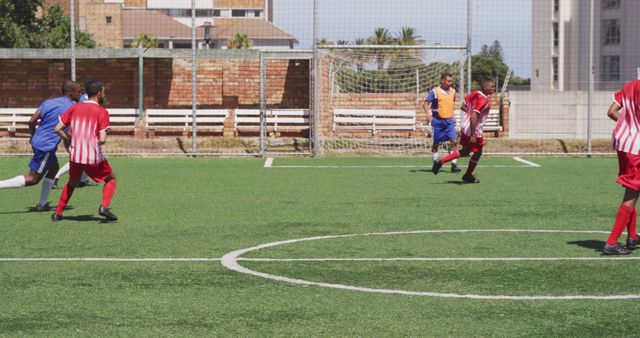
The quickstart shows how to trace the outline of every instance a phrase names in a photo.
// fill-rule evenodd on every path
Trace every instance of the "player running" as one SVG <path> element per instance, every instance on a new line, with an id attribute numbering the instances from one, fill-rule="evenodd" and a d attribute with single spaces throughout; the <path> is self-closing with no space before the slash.
<path id="1" fill-rule="evenodd" d="M 84 86 L 88 97 L 87 101 L 74 105 L 61 116 L 55 130 L 61 138 L 70 143 L 70 176 L 69 181 L 64 187 L 55 213 L 52 214 L 52 221 L 56 222 L 62 220 L 64 210 L 80 180 L 83 171 L 92 179 L 99 183 L 104 181 L 102 202 L 98 210 L 99 214 L 110 221 L 117 221 L 117 216 L 108 209 L 116 189 L 116 183 L 115 176 L 108 162 L 101 151 L 101 146 L 106 143 L 109 126 L 109 112 L 102 107 L 105 95 L 104 87 L 100 81 L 91 80 Z M 69 130 L 65 133 L 67 126 Z"/>
<path id="2" fill-rule="evenodd" d="M 636 205 L 640 189 L 640 141 L 637 137 L 640 133 L 640 79 L 625 84 L 621 90 L 614 95 L 614 100 L 608 111 L 608 117 L 617 122 L 612 136 L 613 146 L 617 153 L 619 168 L 617 182 L 625 188 L 622 202 L 619 207 L 613 227 L 605 245 L 601 252 L 606 255 L 626 255 L 638 247 L 638 238 L 636 226 L 637 216 Z M 626 227 L 628 235 L 625 248 L 617 242 Z"/>
<path id="3" fill-rule="evenodd" d="M 481 91 L 475 90 L 465 98 L 462 110 L 466 112 L 466 117 L 462 127 L 461 138 L 460 142 L 463 147 L 461 151 L 455 151 L 444 158 L 440 161 L 435 162 L 432 172 L 437 175 L 443 164 L 463 156 L 467 156 L 471 153 L 473 153 L 466 172 L 462 179 L 466 183 L 481 183 L 473 174 L 482 154 L 484 144 L 483 131 L 484 124 L 488 117 L 490 110 L 490 100 L 487 98 L 495 92 L 495 82 L 491 80 L 485 79 L 480 82 Z"/>
<path id="4" fill-rule="evenodd" d="M 64 82 L 61 88 L 62 96 L 52 99 L 45 100 L 31 117 L 29 123 L 29 130 L 31 135 L 30 142 L 34 154 L 29 164 L 30 172 L 24 176 L 18 176 L 9 180 L 0 181 L 0 189 L 5 188 L 17 188 L 36 185 L 45 177 L 42 184 L 39 202 L 36 204 L 35 211 L 46 211 L 50 210 L 48 202 L 49 194 L 54 183 L 55 176 L 59 169 L 59 164 L 56 155 L 56 151 L 61 140 L 54 130 L 58 122 L 60 116 L 72 106 L 80 97 L 82 93 L 82 89 L 80 85 L 73 81 L 69 80 Z"/>
<path id="5" fill-rule="evenodd" d="M 422 106 L 428 116 L 427 120 L 433 127 L 432 157 L 434 168 L 438 159 L 438 150 L 440 145 L 445 142 L 450 141 L 450 150 L 458 148 L 458 134 L 456 130 L 456 125 L 454 113 L 454 109 L 456 92 L 452 86 L 453 78 L 452 74 L 446 72 L 441 75 L 441 84 L 430 91 Z M 451 172 L 461 172 L 457 165 L 457 161 L 454 159 L 451 166 Z"/>

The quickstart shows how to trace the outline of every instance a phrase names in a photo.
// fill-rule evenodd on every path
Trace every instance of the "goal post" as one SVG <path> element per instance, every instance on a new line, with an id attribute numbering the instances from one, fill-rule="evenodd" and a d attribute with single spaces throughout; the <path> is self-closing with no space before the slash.
<path id="1" fill-rule="evenodd" d="M 320 116 L 319 131 L 319 150 L 322 155 L 348 153 L 413 155 L 427 152 L 431 145 L 430 128 L 427 124 L 427 115 L 422 106 L 428 91 L 439 85 L 442 73 L 453 74 L 455 89 L 461 93 L 458 97 L 460 103 L 464 95 L 466 46 L 426 45 L 407 46 L 389 45 L 329 45 L 318 46 L 319 70 L 320 77 L 315 90 L 319 91 L 318 111 Z"/>

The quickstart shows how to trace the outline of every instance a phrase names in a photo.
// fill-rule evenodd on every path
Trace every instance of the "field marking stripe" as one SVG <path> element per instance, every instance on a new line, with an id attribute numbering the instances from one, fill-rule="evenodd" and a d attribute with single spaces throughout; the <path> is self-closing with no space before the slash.
<path id="1" fill-rule="evenodd" d="M 542 166 L 540 165 L 530 161 L 525 160 L 520 157 L 513 157 L 513 159 L 521 163 L 523 163 L 532 167 L 535 167 L 538 168 Z"/>
<path id="2" fill-rule="evenodd" d="M 271 168 L 274 160 L 274 158 L 267 158 L 264 165 L 264 168 Z"/>
<path id="3" fill-rule="evenodd" d="M 46 262 L 50 261 L 53 262 L 77 262 L 81 261 L 94 262 L 217 262 L 221 260 L 221 258 L 28 258 L 0 258 L 0 262 L 21 262 L 25 261 Z"/>
<path id="4" fill-rule="evenodd" d="M 424 168 L 428 169 L 428 166 L 424 165 L 392 165 L 386 166 L 364 165 L 341 166 L 335 165 L 313 166 L 299 165 L 282 165 L 278 166 L 272 166 L 269 168 L 282 168 L 297 169 L 301 168 L 310 169 L 351 169 L 374 168 Z M 534 166 L 526 164 L 528 165 L 481 165 L 477 168 L 533 168 Z M 460 165 L 459 168 L 465 168 L 468 166 Z"/>

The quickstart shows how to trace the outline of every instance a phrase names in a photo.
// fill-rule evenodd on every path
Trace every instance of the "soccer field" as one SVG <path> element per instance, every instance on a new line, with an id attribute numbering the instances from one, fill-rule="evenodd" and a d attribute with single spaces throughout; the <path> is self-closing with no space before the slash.
<path id="1" fill-rule="evenodd" d="M 110 158 L 119 183 L 112 207 L 121 221 L 103 224 L 97 214 L 102 188 L 88 187 L 76 190 L 63 222 L 51 223 L 49 213 L 31 212 L 40 188 L 0 190 L 0 300 L 0 336 L 32 335 L 47 336 L 579 336 L 637 336 L 640 314 L 640 252 L 627 258 L 610 258 L 599 255 L 623 193 L 615 181 L 617 166 L 615 158 L 483 158 L 476 172 L 480 185 L 460 184 L 461 174 L 450 174 L 448 164 L 437 177 L 430 172 L 430 159 L 424 158 L 357 158 L 195 159 L 152 159 Z M 11 177 L 26 171 L 28 158 L 2 158 L 0 177 Z M 60 189 L 50 195 L 55 205 Z"/>

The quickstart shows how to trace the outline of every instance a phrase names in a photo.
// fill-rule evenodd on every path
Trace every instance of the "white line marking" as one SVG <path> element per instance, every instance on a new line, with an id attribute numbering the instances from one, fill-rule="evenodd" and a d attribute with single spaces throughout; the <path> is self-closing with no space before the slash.
<path id="1" fill-rule="evenodd" d="M 271 168 L 274 160 L 273 158 L 267 158 L 264 165 L 264 168 Z"/>
<path id="2" fill-rule="evenodd" d="M 528 165 L 528 166 L 537 168 L 541 167 L 540 165 L 523 159 L 519 157 L 513 157 L 513 159 L 517 161 Z"/>
<path id="3" fill-rule="evenodd" d="M 385 169 L 400 168 L 419 168 L 430 169 L 430 167 L 425 165 L 391 165 L 387 166 L 365 165 L 352 165 L 348 166 L 328 165 L 315 166 L 297 165 L 284 165 L 280 166 L 273 166 L 269 168 L 290 168 L 298 169 L 302 168 L 311 169 L 351 169 L 374 168 L 381 168 Z M 487 165 L 483 166 L 481 165 L 477 168 L 532 168 L 532 165 Z M 467 168 L 461 165 L 460 168 Z"/>
<path id="4" fill-rule="evenodd" d="M 640 299 L 640 294 L 612 295 L 608 296 L 596 295 L 575 295 L 559 296 L 537 295 L 526 296 L 494 295 L 462 294 L 411 291 L 394 289 L 381 289 L 361 287 L 340 284 L 324 283 L 273 275 L 245 268 L 238 263 L 241 256 L 247 253 L 277 246 L 310 241 L 363 236 L 382 236 L 406 234 L 447 233 L 498 232 L 525 233 L 574 233 L 607 234 L 607 231 L 549 230 L 503 229 L 483 229 L 479 230 L 433 230 L 398 232 L 354 234 L 312 237 L 268 243 L 234 251 L 223 256 L 221 263 L 227 268 L 234 271 L 267 279 L 299 285 L 313 286 L 363 292 L 389 294 L 467 299 L 502 300 L 534 301 L 545 300 L 555 301 L 560 300 L 615 300 Z"/>
<path id="5" fill-rule="evenodd" d="M 484 257 L 463 257 L 457 258 L 453 257 L 431 258 L 409 257 L 405 258 L 297 258 L 293 259 L 287 258 L 238 258 L 239 261 L 262 262 L 442 262 L 460 262 L 469 261 L 474 262 L 495 261 L 499 262 L 504 261 L 510 262 L 515 261 L 591 261 L 614 260 L 640 260 L 640 257 L 633 257 L 625 256 L 621 257 L 607 256 L 598 256 L 596 257 Z"/>
<path id="6" fill-rule="evenodd" d="M 0 262 L 22 262 L 26 261 L 41 262 L 77 262 L 81 261 L 92 262 L 217 262 L 221 260 L 220 258 L 28 258 L 0 258 Z"/>

